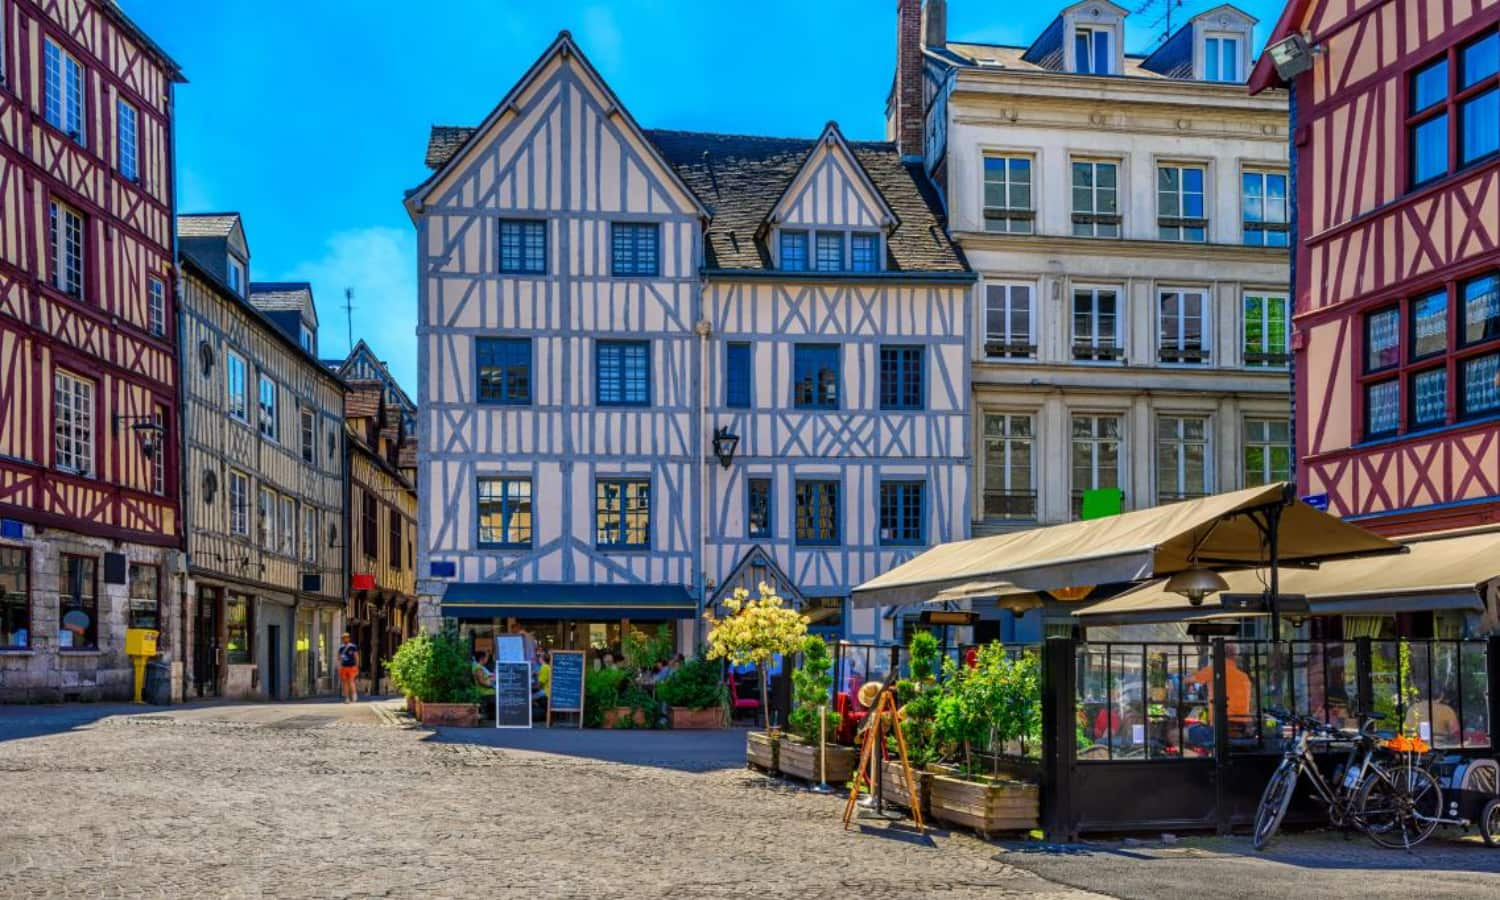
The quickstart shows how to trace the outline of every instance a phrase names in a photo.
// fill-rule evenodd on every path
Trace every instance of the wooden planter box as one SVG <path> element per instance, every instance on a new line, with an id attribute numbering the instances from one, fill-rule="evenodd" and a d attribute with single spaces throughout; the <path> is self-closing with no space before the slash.
<path id="1" fill-rule="evenodd" d="M 644 728 L 647 724 L 646 711 L 629 707 L 616 707 L 604 710 L 602 717 L 602 728 L 619 728 L 622 722 L 631 721 L 636 728 Z"/>
<path id="2" fill-rule="evenodd" d="M 930 794 L 931 817 L 936 820 L 970 828 L 987 838 L 997 832 L 1029 831 L 1039 827 L 1040 790 L 1037 785 L 1018 782 L 979 782 L 944 774 L 934 774 L 931 781 Z"/>
<path id="3" fill-rule="evenodd" d="M 881 778 L 881 797 L 884 802 L 891 803 L 909 810 L 913 808 L 899 760 L 887 760 L 882 763 Z M 933 773 L 914 766 L 911 773 L 917 788 L 921 811 L 925 820 L 931 816 L 931 805 L 930 801 Z"/>
<path id="4" fill-rule="evenodd" d="M 850 780 L 857 761 L 856 750 L 831 743 L 826 745 L 826 761 L 827 771 L 820 777 L 819 767 L 820 751 L 816 742 L 803 742 L 797 739 L 784 737 L 780 744 L 778 765 L 780 772 L 812 783 L 824 782 L 836 786 L 842 786 Z"/>
<path id="5" fill-rule="evenodd" d="M 725 726 L 723 707 L 717 706 L 699 710 L 674 706 L 669 708 L 671 729 L 720 729 Z"/>
<path id="6" fill-rule="evenodd" d="M 477 704 L 457 703 L 435 703 L 425 702 L 419 704 L 419 717 L 422 724 L 440 726 L 477 727 L 479 723 L 479 710 Z"/>
<path id="7" fill-rule="evenodd" d="M 764 732 L 748 732 L 746 740 L 746 758 L 748 764 L 770 773 L 778 773 L 780 737 Z"/>

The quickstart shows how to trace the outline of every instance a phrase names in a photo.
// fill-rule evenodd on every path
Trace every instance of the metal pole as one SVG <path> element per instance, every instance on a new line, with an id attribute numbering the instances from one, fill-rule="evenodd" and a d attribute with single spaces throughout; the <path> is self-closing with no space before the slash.
<path id="1" fill-rule="evenodd" d="M 826 704 L 819 704 L 819 783 L 812 790 L 816 793 L 824 794 L 831 793 L 832 789 L 826 782 Z"/>
<path id="2" fill-rule="evenodd" d="M 1268 523 L 1269 567 L 1270 591 L 1268 602 L 1270 608 L 1273 646 L 1281 640 L 1279 599 L 1279 525 L 1284 507 L 1276 504 L 1267 511 Z"/>

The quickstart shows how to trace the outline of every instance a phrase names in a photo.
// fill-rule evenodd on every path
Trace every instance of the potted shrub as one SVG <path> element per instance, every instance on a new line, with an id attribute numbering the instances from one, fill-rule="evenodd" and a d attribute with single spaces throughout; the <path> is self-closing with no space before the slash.
<path id="1" fill-rule="evenodd" d="M 629 674 L 624 670 L 612 666 L 588 670 L 585 674 L 585 701 L 584 724 L 589 727 L 613 727 L 619 716 L 618 709 L 622 706 L 621 693 Z"/>
<path id="2" fill-rule="evenodd" d="M 821 742 L 823 735 L 832 737 L 836 732 L 840 716 L 829 709 L 832 658 L 823 637 L 809 636 L 803 641 L 800 666 L 793 674 L 794 707 L 788 719 L 788 733 L 781 741 L 778 764 L 780 772 L 809 781 L 842 784 L 849 780 L 856 764 L 856 751 L 852 748 Z"/>
<path id="3" fill-rule="evenodd" d="M 722 601 L 725 613 L 722 618 L 715 616 L 711 609 L 704 614 L 709 625 L 707 657 L 712 660 L 725 659 L 735 666 L 754 664 L 759 675 L 763 721 L 769 724 L 769 707 L 767 683 L 767 666 L 776 656 L 795 654 L 806 634 L 808 618 L 787 607 L 771 586 L 761 583 L 758 587 L 760 597 L 752 599 L 745 588 L 737 588 L 732 596 Z M 780 736 L 769 727 L 766 732 L 750 732 L 747 736 L 747 761 L 775 772 L 779 761 L 776 746 Z"/>
<path id="4" fill-rule="evenodd" d="M 1002 763 L 1000 751 L 1008 741 L 1038 739 L 1041 725 L 1039 660 L 1034 653 L 1010 658 L 1001 644 L 992 644 L 980 649 L 974 667 L 957 667 L 950 660 L 945 663 L 946 682 L 936 710 L 935 730 L 938 741 L 958 751 L 955 766 L 934 766 L 930 789 L 931 818 L 968 827 L 987 837 L 995 832 L 1028 831 L 1039 825 L 1039 787 L 1033 782 L 1019 778 L 1016 771 Z M 989 749 L 989 764 L 975 760 L 976 748 Z"/>
<path id="5" fill-rule="evenodd" d="M 421 634 L 405 641 L 386 665 L 402 692 L 415 701 L 415 712 L 422 724 L 437 725 L 476 726 L 479 721 L 479 703 L 482 698 L 481 689 L 473 682 L 472 663 L 465 643 L 451 627 L 438 635 Z"/>
<path id="6" fill-rule="evenodd" d="M 668 706 L 671 728 L 676 729 L 717 729 L 725 726 L 728 695 L 722 672 L 722 665 L 700 655 L 685 662 L 668 677 L 657 685 L 656 698 Z"/>
<path id="7" fill-rule="evenodd" d="M 930 815 L 930 791 L 933 774 L 926 769 L 939 760 L 936 726 L 936 713 L 941 694 L 936 677 L 941 654 L 937 639 L 928 631 L 915 633 L 909 647 L 909 678 L 897 682 L 896 692 L 899 709 L 899 725 L 917 794 L 917 802 L 925 818 Z M 880 790 L 884 800 L 909 809 L 913 808 L 913 801 L 900 766 L 899 746 L 893 735 L 886 739 L 886 757 L 882 764 Z"/>

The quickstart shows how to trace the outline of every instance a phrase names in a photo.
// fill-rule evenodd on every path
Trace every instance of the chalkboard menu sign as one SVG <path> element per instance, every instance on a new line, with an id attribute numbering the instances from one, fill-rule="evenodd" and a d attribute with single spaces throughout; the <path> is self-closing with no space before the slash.
<path id="1" fill-rule="evenodd" d="M 496 728 L 530 728 L 532 724 L 531 666 L 528 662 L 496 662 L 494 685 L 496 700 Z"/>
<path id="2" fill-rule="evenodd" d="M 550 688 L 547 721 L 550 728 L 553 712 L 577 713 L 581 729 L 584 704 L 584 687 L 585 651 L 553 651 L 551 655 Z"/>

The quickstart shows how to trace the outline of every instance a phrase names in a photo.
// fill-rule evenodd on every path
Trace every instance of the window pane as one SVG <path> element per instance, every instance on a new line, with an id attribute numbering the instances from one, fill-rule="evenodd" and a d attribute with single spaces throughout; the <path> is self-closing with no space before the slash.
<path id="1" fill-rule="evenodd" d="M 1412 358 L 1417 359 L 1446 351 L 1447 345 L 1447 295 L 1445 291 L 1440 291 L 1412 301 L 1411 309 L 1412 321 Z"/>
<path id="2" fill-rule="evenodd" d="M 1389 381 L 1369 386 L 1366 390 L 1366 414 L 1368 425 L 1368 434 L 1372 436 L 1395 433 L 1399 426 L 1399 383 L 1395 381 Z"/>
<path id="3" fill-rule="evenodd" d="M 1446 401 L 1447 397 L 1446 370 L 1440 368 L 1420 373 L 1412 377 L 1413 406 L 1411 427 L 1422 427 L 1443 424 L 1447 417 Z"/>
<path id="4" fill-rule="evenodd" d="M 1470 44 L 1461 51 L 1461 75 L 1460 90 L 1473 86 L 1479 82 L 1500 72 L 1500 33 L 1492 33 Z"/>
<path id="5" fill-rule="evenodd" d="M 1410 112 L 1415 113 L 1425 110 L 1444 100 L 1448 93 L 1448 68 L 1446 59 L 1442 59 L 1412 75 Z"/>
<path id="6" fill-rule="evenodd" d="M 832 272 L 841 271 L 843 267 L 843 235 L 839 233 L 821 233 L 816 234 L 817 271 Z"/>
<path id="7" fill-rule="evenodd" d="M 836 409 L 839 405 L 839 387 L 840 381 L 839 348 L 835 345 L 799 345 L 794 348 L 794 406 L 800 408 L 821 408 Z"/>
<path id="8" fill-rule="evenodd" d="M 1415 127 L 1412 131 L 1411 142 L 1411 180 L 1415 183 L 1424 182 L 1445 173 L 1448 167 L 1447 138 L 1448 120 L 1446 112 Z"/>
<path id="9" fill-rule="evenodd" d="M 1500 88 L 1494 88 L 1478 96 L 1464 102 L 1460 108 L 1460 162 L 1465 165 L 1500 150 Z"/>
<path id="10" fill-rule="evenodd" d="M 1366 371 L 1374 371 L 1398 365 L 1400 360 L 1399 343 L 1399 310 L 1391 309 L 1370 315 L 1367 322 Z"/>
<path id="11" fill-rule="evenodd" d="M 1464 307 L 1464 340 L 1468 345 L 1500 337 L 1500 275 L 1489 275 L 1465 283 L 1462 288 Z"/>
<path id="12" fill-rule="evenodd" d="M 785 232 L 781 233 L 780 249 L 782 269 L 793 271 L 804 271 L 807 267 L 807 234 L 803 232 Z"/>
<path id="13" fill-rule="evenodd" d="M 1500 408 L 1500 355 L 1488 355 L 1465 361 L 1463 371 L 1463 413 L 1467 416 L 1477 415 L 1492 412 Z"/>
<path id="14" fill-rule="evenodd" d="M 728 343 L 726 350 L 726 371 L 725 375 L 726 391 L 726 406 L 740 408 L 749 408 L 751 401 L 751 349 L 749 343 Z"/>

